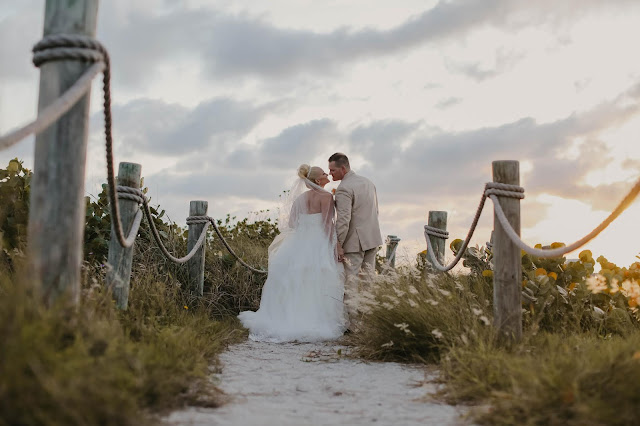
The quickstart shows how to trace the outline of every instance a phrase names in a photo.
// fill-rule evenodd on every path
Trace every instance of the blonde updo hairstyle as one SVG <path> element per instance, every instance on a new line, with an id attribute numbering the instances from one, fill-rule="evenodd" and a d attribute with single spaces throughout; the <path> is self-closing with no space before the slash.
<path id="1" fill-rule="evenodd" d="M 322 176 L 322 168 L 314 166 L 313 167 L 307 164 L 301 164 L 298 169 L 298 176 L 303 179 L 306 179 L 310 181 L 315 184 L 317 184 L 316 179 Z"/>

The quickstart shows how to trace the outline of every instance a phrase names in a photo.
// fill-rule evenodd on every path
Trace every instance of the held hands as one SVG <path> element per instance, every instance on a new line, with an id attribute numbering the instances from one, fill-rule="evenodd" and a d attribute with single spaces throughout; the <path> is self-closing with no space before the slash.
<path id="1" fill-rule="evenodd" d="M 338 262 L 343 262 L 344 260 L 344 251 L 340 243 L 337 243 L 337 250 L 338 258 Z"/>

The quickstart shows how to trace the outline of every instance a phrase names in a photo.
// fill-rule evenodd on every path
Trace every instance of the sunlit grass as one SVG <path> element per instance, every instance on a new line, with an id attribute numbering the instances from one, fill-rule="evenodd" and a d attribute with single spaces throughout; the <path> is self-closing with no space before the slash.
<path id="1" fill-rule="evenodd" d="M 521 343 L 507 345 L 499 339 L 492 325 L 492 283 L 490 277 L 459 275 L 431 275 L 406 267 L 394 272 L 377 276 L 366 291 L 360 294 L 361 316 L 359 331 L 349 339 L 357 348 L 353 353 L 367 359 L 438 364 L 444 388 L 435 396 L 449 403 L 471 404 L 470 416 L 472 421 L 484 424 L 548 424 L 565 425 L 635 424 L 640 415 L 640 328 L 629 302 L 633 299 L 621 294 L 594 295 L 588 291 L 586 282 L 580 282 L 567 295 L 565 300 L 528 315 Z M 607 313 L 593 309 L 597 305 L 609 308 Z M 625 304 L 631 314 L 624 313 Z M 561 302 L 565 307 L 561 309 L 556 304 Z"/>

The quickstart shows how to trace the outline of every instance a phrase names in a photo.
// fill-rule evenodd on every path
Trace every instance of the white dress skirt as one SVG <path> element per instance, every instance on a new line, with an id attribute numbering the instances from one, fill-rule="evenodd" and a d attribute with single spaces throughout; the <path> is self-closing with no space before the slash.
<path id="1" fill-rule="evenodd" d="M 296 229 L 278 236 L 269 248 L 269 261 L 268 276 L 263 288 L 259 310 L 241 312 L 238 317 L 244 326 L 250 330 L 249 338 L 256 341 L 279 342 L 288 342 L 293 341 L 306 342 L 334 340 L 340 337 L 345 329 L 345 323 L 343 303 L 344 286 L 340 264 L 335 261 L 334 248 L 326 234 L 322 219 L 322 213 L 301 215 Z"/>

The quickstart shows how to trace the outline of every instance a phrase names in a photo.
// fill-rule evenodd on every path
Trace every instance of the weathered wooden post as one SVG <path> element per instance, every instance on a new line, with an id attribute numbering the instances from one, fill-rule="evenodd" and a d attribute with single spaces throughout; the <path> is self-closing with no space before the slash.
<path id="1" fill-rule="evenodd" d="M 386 241 L 386 264 L 392 268 L 395 268 L 396 254 L 398 243 L 402 240 L 394 235 L 388 235 Z"/>
<path id="2" fill-rule="evenodd" d="M 111 268 L 108 272 L 106 278 L 106 285 L 112 290 L 116 305 L 120 309 L 126 310 L 128 305 L 128 301 L 133 253 L 135 244 L 127 248 L 123 248 L 119 243 L 112 221 L 108 258 L 108 263 Z M 139 189 L 141 177 L 141 164 L 123 162 L 119 164 L 118 178 L 117 179 L 118 185 Z M 119 200 L 120 213 L 123 232 L 128 236 L 135 217 L 139 209 L 138 202 L 123 198 Z"/>
<path id="3" fill-rule="evenodd" d="M 206 243 L 204 243 L 187 263 L 189 278 L 189 290 L 194 294 L 198 296 L 203 296 L 205 253 Z M 197 242 L 206 223 L 196 223 L 188 225 L 188 241 L 187 252 L 190 252 Z M 189 216 L 206 216 L 208 208 L 208 201 L 190 201 L 190 205 Z"/>
<path id="4" fill-rule="evenodd" d="M 79 299 L 81 274 L 80 269 L 83 256 L 83 237 L 85 218 L 84 187 L 90 96 L 88 91 L 75 106 L 55 123 L 36 137 L 28 232 L 28 243 L 30 267 L 34 279 L 41 284 L 45 300 L 50 303 L 64 293 L 69 293 L 75 302 Z M 94 37 L 96 28 L 98 0 L 71 1 L 67 0 L 47 0 L 45 9 L 44 35 L 61 34 L 78 34 Z M 46 62 L 40 66 L 40 86 L 38 110 L 42 110 L 69 88 L 92 64 L 71 60 Z"/>
<path id="5" fill-rule="evenodd" d="M 428 218 L 428 226 L 437 228 L 446 231 L 447 225 L 447 211 L 429 211 Z M 446 239 L 435 236 L 429 235 L 431 246 L 433 248 L 435 257 L 441 265 L 444 265 L 445 259 L 445 253 Z M 430 263 L 432 263 L 430 257 L 426 256 Z"/>
<path id="6" fill-rule="evenodd" d="M 522 336 L 521 291 L 521 251 L 509 238 L 494 212 L 493 252 L 494 256 L 494 325 L 502 335 L 513 341 L 519 341 Z M 519 161 L 494 161 L 492 165 L 493 169 L 493 181 L 513 185 L 519 185 Z M 520 200 L 517 198 L 498 196 L 499 203 L 515 232 L 520 236 Z"/>

